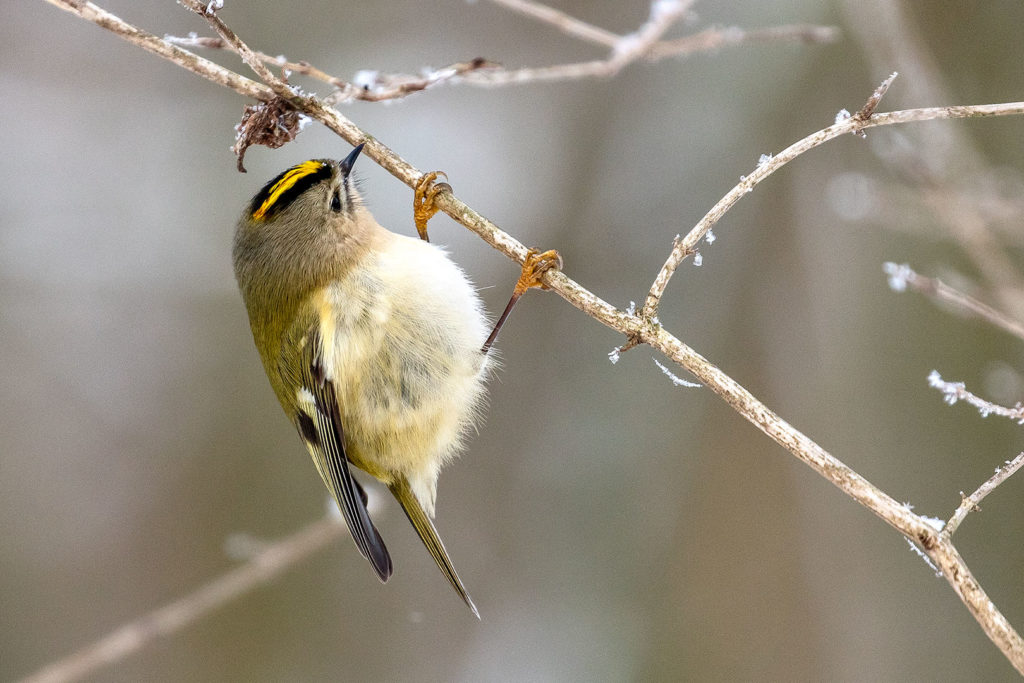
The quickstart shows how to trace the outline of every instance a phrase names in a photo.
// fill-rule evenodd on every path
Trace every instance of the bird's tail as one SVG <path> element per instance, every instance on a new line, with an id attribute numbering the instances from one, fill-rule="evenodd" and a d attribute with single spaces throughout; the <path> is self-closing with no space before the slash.
<path id="1" fill-rule="evenodd" d="M 449 582 L 479 620 L 480 616 L 477 609 L 462 583 L 431 520 L 424 511 L 417 498 L 404 477 L 399 477 L 389 487 L 393 494 L 402 506 L 407 516 L 424 544 Z"/>

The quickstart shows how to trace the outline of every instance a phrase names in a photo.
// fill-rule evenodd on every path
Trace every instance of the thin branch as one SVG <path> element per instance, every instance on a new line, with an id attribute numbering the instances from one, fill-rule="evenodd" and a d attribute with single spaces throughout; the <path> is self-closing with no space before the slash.
<path id="1" fill-rule="evenodd" d="M 501 65 L 480 58 L 453 64 L 437 69 L 431 69 L 418 76 L 406 74 L 388 74 L 376 72 L 360 72 L 365 78 L 357 78 L 358 83 L 349 82 L 325 72 L 306 61 L 291 61 L 283 56 L 272 56 L 259 51 L 253 52 L 263 63 L 280 68 L 286 76 L 293 72 L 321 81 L 338 89 L 324 100 L 333 104 L 357 100 L 375 102 L 400 98 L 455 79 L 475 70 L 496 68 Z M 192 34 L 186 37 L 164 36 L 164 40 L 174 45 L 185 48 L 232 49 L 224 38 L 204 37 Z"/>
<path id="2" fill-rule="evenodd" d="M 877 107 L 897 76 L 898 72 L 893 72 L 890 76 L 885 79 L 876 89 L 868 99 L 865 104 L 852 118 L 862 122 L 869 120 L 874 113 Z"/>
<path id="3" fill-rule="evenodd" d="M 837 27 L 803 24 L 796 24 L 756 29 L 745 29 L 735 26 L 707 29 L 698 33 L 673 40 L 661 41 L 653 46 L 646 57 L 653 61 L 676 56 L 680 57 L 702 52 L 709 52 L 725 47 L 756 43 L 787 41 L 822 44 L 836 42 L 841 35 Z"/>
<path id="4" fill-rule="evenodd" d="M 347 527 L 338 515 L 330 514 L 285 538 L 266 546 L 245 563 L 213 580 L 184 597 L 123 625 L 99 640 L 64 658 L 50 664 L 25 679 L 21 683 L 59 683 L 81 679 L 102 667 L 121 660 L 146 646 L 155 639 L 171 635 L 234 599 L 268 583 L 290 568 L 347 534 Z"/>
<path id="5" fill-rule="evenodd" d="M 996 468 L 995 474 L 986 481 L 973 493 L 969 496 L 963 496 L 961 503 L 943 529 L 941 535 L 945 540 L 951 538 L 968 514 L 973 511 L 980 511 L 979 504 L 987 495 L 1004 482 L 1024 465 L 1024 452 L 1020 452 L 1014 459 L 1005 462 L 1003 467 Z"/>
<path id="6" fill-rule="evenodd" d="M 976 316 L 1024 341 L 1024 325 L 998 310 L 944 283 L 940 279 L 923 276 L 917 273 L 907 264 L 897 264 L 887 261 L 882 267 L 888 278 L 890 288 L 898 292 L 905 291 L 908 287 L 931 298 L 950 305 L 963 314 Z"/>
<path id="7" fill-rule="evenodd" d="M 506 70 L 500 69 L 469 74 L 464 78 L 464 82 L 481 85 L 504 85 L 546 81 L 576 80 L 595 77 L 611 77 L 619 73 L 625 66 L 646 56 L 669 28 L 685 15 L 695 0 L 653 0 L 648 20 L 633 33 L 616 37 L 608 59 L 541 67 Z"/>
<path id="8" fill-rule="evenodd" d="M 836 27 L 805 24 L 795 24 L 749 30 L 734 26 L 709 28 L 696 34 L 672 40 L 662 40 L 652 45 L 644 58 L 655 62 L 666 57 L 690 55 L 694 53 L 712 51 L 723 47 L 749 43 L 788 41 L 807 43 L 830 43 L 838 40 L 840 33 Z M 491 2 L 534 19 L 551 25 L 567 35 L 613 49 L 622 38 L 622 36 L 586 22 L 553 8 L 533 0 L 491 0 Z"/>
<path id="9" fill-rule="evenodd" d="M 882 491 L 782 419 L 729 376 L 660 326 L 653 314 L 673 268 L 659 273 L 660 289 L 653 289 L 640 315 L 620 311 L 586 289 L 559 270 L 548 270 L 543 277 L 544 284 L 572 305 L 598 321 L 640 343 L 650 344 L 689 371 L 755 426 L 825 478 L 915 543 L 933 560 L 984 631 L 1019 672 L 1024 673 L 1024 642 L 986 595 L 951 542 L 938 536 L 938 532 L 930 523 Z M 773 172 L 798 155 L 844 133 L 857 132 L 863 128 L 932 119 L 1024 114 L 1024 103 L 908 110 L 874 115 L 867 121 L 845 119 L 787 148 L 775 158 L 765 160 L 748 179 L 732 190 L 673 252 L 687 252 L 740 197 Z M 412 188 L 423 174 L 332 108 L 315 98 L 298 94 L 272 75 L 267 86 L 302 112 L 319 121 L 351 143 L 366 142 L 364 153 Z M 527 253 L 526 247 L 447 191 L 436 196 L 435 205 L 480 236 L 494 248 L 522 263 Z M 251 67 L 259 59 L 216 18 L 202 13 Z M 82 8 L 90 4 L 67 0 L 45 0 L 88 19 Z M 183 51 L 165 57 L 188 68 L 195 56 Z M 101 24 L 130 39 L 129 34 L 110 25 Z M 200 5 L 193 0 L 181 0 L 193 10 Z M 659 32 L 653 29 L 645 33 L 647 41 Z"/>
<path id="10" fill-rule="evenodd" d="M 1003 467 L 997 467 L 994 475 L 985 482 L 973 493 L 969 496 L 964 496 L 956 511 L 944 527 L 942 534 L 947 538 L 952 536 L 969 513 L 981 510 L 979 505 L 982 500 L 1021 468 L 1024 464 L 1024 451 L 1013 459 L 1005 462 Z"/>
<path id="11" fill-rule="evenodd" d="M 490 0 L 495 4 L 542 22 L 553 26 L 567 35 L 611 48 L 614 48 L 621 39 L 619 35 L 575 18 L 568 14 L 532 0 Z"/>
<path id="12" fill-rule="evenodd" d="M 141 30 L 90 2 L 78 0 L 43 0 L 50 4 L 69 12 L 110 31 L 147 51 L 164 58 L 217 84 L 222 85 L 250 98 L 266 101 L 273 99 L 273 93 L 265 86 L 184 49 L 178 47 L 154 35 Z"/>
<path id="13" fill-rule="evenodd" d="M 323 99 L 326 104 L 333 105 L 356 100 L 376 102 L 401 98 L 439 84 L 456 82 L 478 86 L 494 86 L 612 76 L 629 63 L 642 58 L 651 62 L 748 43 L 786 41 L 809 43 L 829 43 L 838 39 L 839 31 L 835 27 L 798 24 L 747 30 L 737 27 L 710 28 L 699 33 L 670 41 L 656 40 L 644 49 L 649 39 L 643 37 L 644 30 L 649 29 L 655 16 L 666 22 L 665 30 L 682 15 L 693 5 L 692 1 L 655 2 L 652 6 L 652 19 L 634 34 L 622 36 L 605 30 L 532 0 L 490 0 L 504 7 L 556 27 L 569 35 L 612 48 L 612 57 L 607 59 L 534 68 L 506 69 L 496 63 L 480 58 L 427 71 L 419 76 L 404 74 L 383 74 L 373 71 L 359 72 L 367 78 L 356 78 L 354 83 L 332 75 L 305 61 L 292 61 L 258 51 L 252 51 L 263 63 L 316 79 L 335 87 L 337 91 Z M 186 37 L 164 36 L 167 42 L 184 48 L 234 49 L 224 38 L 204 37 L 193 34 Z M 641 49 L 642 53 L 631 53 L 632 49 Z"/>
<path id="14" fill-rule="evenodd" d="M 953 238 L 974 264 L 979 279 L 1000 307 L 1019 317 L 1024 316 L 1024 276 L 1007 248 L 1005 235 L 998 235 L 993 224 L 1009 214 L 1019 216 L 1016 197 L 1009 201 L 997 188 L 1006 175 L 986 162 L 984 154 L 962 126 L 931 127 L 925 135 L 916 136 L 917 144 L 889 147 L 879 157 L 902 174 L 920 197 L 923 205 L 934 218 L 928 225 L 929 234 Z M 923 36 L 908 3 L 894 0 L 842 0 L 838 5 L 846 16 L 851 37 L 862 45 L 861 53 L 878 73 L 895 64 L 900 64 L 905 76 L 906 96 L 912 101 L 949 102 L 953 91 L 944 80 L 938 61 Z M 968 190 L 963 187 L 962 181 L 967 176 L 976 180 Z M 1015 223 L 1010 231 L 1015 240 L 1019 232 Z M 935 229 L 940 225 L 945 228 L 944 233 Z"/>
<path id="15" fill-rule="evenodd" d="M 943 393 L 945 402 L 950 405 L 955 405 L 958 401 L 963 401 L 976 408 L 983 418 L 993 414 L 1016 421 L 1020 424 L 1024 424 L 1024 405 L 1018 403 L 1014 408 L 1008 408 L 982 399 L 966 389 L 964 382 L 948 382 L 942 379 L 938 372 L 934 370 L 929 374 L 928 380 L 930 386 L 939 390 Z"/>
<path id="16" fill-rule="evenodd" d="M 350 84 L 345 88 L 328 96 L 325 100 L 328 104 L 342 103 L 354 100 L 373 102 L 397 99 L 438 85 L 457 82 L 466 75 L 483 70 L 498 70 L 500 65 L 482 58 L 476 58 L 467 62 L 460 62 L 436 69 L 429 69 L 419 76 L 403 74 L 385 74 L 377 72 L 362 72 L 368 78 L 361 84 Z"/>
<path id="17" fill-rule="evenodd" d="M 835 124 L 814 133 L 791 145 L 775 156 L 764 155 L 749 176 L 741 176 L 740 182 L 717 203 L 694 227 L 684 238 L 677 240 L 668 258 L 654 280 L 641 311 L 642 316 L 653 316 L 657 314 L 658 305 L 667 285 L 678 266 L 686 257 L 695 253 L 697 244 L 728 210 L 757 185 L 783 166 L 804 153 L 846 133 L 858 133 L 868 128 L 918 121 L 1012 115 L 1024 114 L 1024 101 L 1011 103 L 914 109 L 874 114 L 866 121 L 850 116 L 838 116 Z"/>

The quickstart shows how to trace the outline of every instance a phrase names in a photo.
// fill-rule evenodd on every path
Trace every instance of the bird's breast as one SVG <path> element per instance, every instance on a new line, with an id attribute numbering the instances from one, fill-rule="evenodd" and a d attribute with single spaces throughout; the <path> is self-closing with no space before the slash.
<path id="1" fill-rule="evenodd" d="M 487 330 L 481 305 L 474 289 L 461 270 L 439 249 L 410 238 L 398 238 L 387 250 L 369 255 L 364 264 L 323 289 L 319 304 L 325 366 L 337 389 L 351 454 L 364 469 L 411 473 L 437 467 L 457 449 L 461 436 L 473 422 L 481 402 L 486 361 L 481 349 Z"/>

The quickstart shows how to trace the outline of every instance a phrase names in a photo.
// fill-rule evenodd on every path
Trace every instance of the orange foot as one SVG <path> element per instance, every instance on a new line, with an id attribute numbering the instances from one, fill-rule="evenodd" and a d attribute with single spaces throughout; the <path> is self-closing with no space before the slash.
<path id="1" fill-rule="evenodd" d="M 481 352 L 487 354 L 514 306 L 524 293 L 532 288 L 538 287 L 544 289 L 548 288 L 542 281 L 543 274 L 552 269 L 560 269 L 564 266 L 561 257 L 556 250 L 550 250 L 540 253 L 535 249 L 530 248 L 528 251 L 522 267 L 521 275 L 516 284 L 511 297 L 505 309 L 494 326 L 490 334 L 482 347 Z"/>
<path id="2" fill-rule="evenodd" d="M 438 175 L 447 176 L 444 172 L 438 171 L 424 174 L 418 182 L 414 193 L 414 221 L 419 235 L 422 240 L 429 242 L 427 231 L 427 223 L 440 209 L 434 205 L 434 198 L 440 193 L 445 191 L 452 192 L 451 186 L 447 182 L 438 183 L 434 182 Z"/>
<path id="3" fill-rule="evenodd" d="M 546 285 L 542 281 L 542 276 L 551 269 L 561 270 L 563 266 L 562 258 L 556 250 L 550 250 L 540 253 L 536 249 L 530 248 L 523 263 L 521 275 L 514 288 L 514 296 L 520 296 L 529 289 L 537 287 L 547 289 Z"/>

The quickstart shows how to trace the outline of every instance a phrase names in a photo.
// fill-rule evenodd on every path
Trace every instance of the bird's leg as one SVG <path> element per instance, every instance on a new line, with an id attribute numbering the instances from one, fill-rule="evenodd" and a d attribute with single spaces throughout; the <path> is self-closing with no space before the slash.
<path id="1" fill-rule="evenodd" d="M 421 240 L 429 242 L 427 231 L 427 224 L 430 218 L 438 212 L 439 208 L 434 205 L 434 199 L 440 193 L 446 191 L 451 192 L 452 188 L 447 182 L 435 183 L 436 178 L 441 175 L 447 178 L 446 173 L 439 171 L 423 174 L 418 182 L 414 194 L 414 221 Z"/>
<path id="2" fill-rule="evenodd" d="M 523 294 L 530 289 L 536 287 L 547 289 L 546 285 L 542 282 L 543 275 L 549 270 L 562 268 L 563 264 L 561 256 L 554 250 L 550 250 L 540 253 L 535 249 L 530 248 L 523 263 L 521 275 L 515 286 L 513 293 L 508 303 L 482 348 L 482 353 L 487 353 L 516 303 Z"/>

